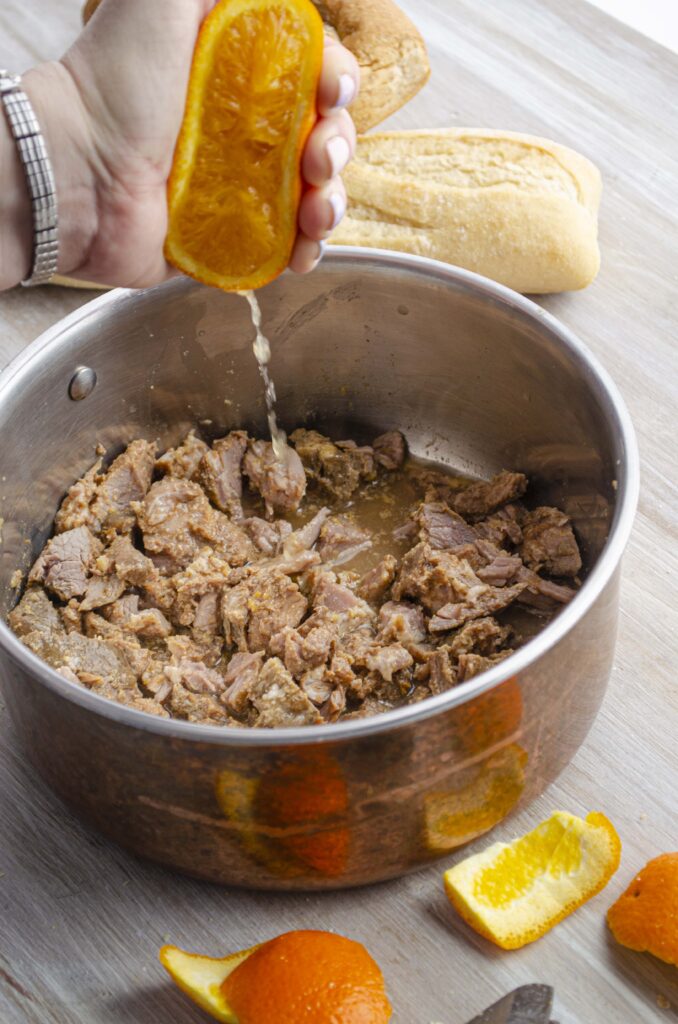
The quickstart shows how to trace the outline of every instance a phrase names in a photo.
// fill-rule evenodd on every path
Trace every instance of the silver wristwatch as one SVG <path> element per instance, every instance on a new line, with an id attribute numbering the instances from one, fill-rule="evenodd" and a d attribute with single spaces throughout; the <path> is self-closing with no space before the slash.
<path id="1" fill-rule="evenodd" d="M 32 266 L 30 275 L 21 285 L 28 286 L 44 284 L 56 273 L 58 262 L 58 220 L 56 191 L 53 173 L 44 140 L 32 106 L 26 94 L 21 88 L 21 79 L 19 75 L 0 69 L 0 98 L 5 109 L 12 134 L 16 142 L 25 174 L 31 201 L 34 233 Z"/>

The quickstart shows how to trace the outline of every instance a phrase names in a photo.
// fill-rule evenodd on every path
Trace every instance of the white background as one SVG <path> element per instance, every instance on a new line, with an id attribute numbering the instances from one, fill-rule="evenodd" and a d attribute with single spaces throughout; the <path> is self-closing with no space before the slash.
<path id="1" fill-rule="evenodd" d="M 678 52 L 678 0 L 588 0 L 594 5 L 672 50 Z"/>

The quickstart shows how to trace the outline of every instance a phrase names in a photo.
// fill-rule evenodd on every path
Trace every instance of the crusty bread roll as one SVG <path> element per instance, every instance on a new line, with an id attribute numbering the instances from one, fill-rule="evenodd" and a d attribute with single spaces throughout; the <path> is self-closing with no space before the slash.
<path id="1" fill-rule="evenodd" d="M 430 66 L 424 41 L 414 24 L 392 0 L 313 0 L 323 19 L 341 41 L 356 57 L 361 69 L 360 93 L 350 111 L 358 131 L 365 132 L 399 109 L 421 89 L 430 76 Z"/>
<path id="2" fill-rule="evenodd" d="M 430 69 L 426 48 L 422 37 L 412 22 L 392 0 L 312 0 L 329 29 L 355 56 L 361 68 L 361 87 L 359 97 L 350 109 L 358 131 L 363 133 L 403 106 L 429 79 Z M 82 13 L 83 22 L 87 23 L 102 0 L 86 0 Z"/>
<path id="3" fill-rule="evenodd" d="M 330 239 L 331 243 L 392 249 L 431 257 L 481 273 L 523 293 L 549 293 L 583 288 L 596 277 L 600 260 L 597 238 L 597 213 L 601 187 L 599 171 L 590 161 L 573 150 L 541 138 L 513 132 L 458 128 L 445 130 L 384 132 L 360 137 L 356 157 L 343 174 L 349 197 L 349 211 Z"/>

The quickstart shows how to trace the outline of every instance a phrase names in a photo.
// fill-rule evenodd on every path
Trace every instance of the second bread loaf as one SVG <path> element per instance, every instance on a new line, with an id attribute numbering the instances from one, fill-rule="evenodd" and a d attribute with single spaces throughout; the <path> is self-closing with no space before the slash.
<path id="1" fill-rule="evenodd" d="M 360 137 L 356 158 L 343 174 L 349 197 L 349 212 L 330 239 L 332 243 L 393 249 L 431 257 L 481 273 L 523 293 L 546 293 L 584 288 L 596 277 L 600 260 L 597 239 L 597 213 L 600 195 L 600 173 L 590 161 L 573 150 L 541 138 L 520 133 L 474 129 L 450 129 L 444 130 L 383 132 Z"/>

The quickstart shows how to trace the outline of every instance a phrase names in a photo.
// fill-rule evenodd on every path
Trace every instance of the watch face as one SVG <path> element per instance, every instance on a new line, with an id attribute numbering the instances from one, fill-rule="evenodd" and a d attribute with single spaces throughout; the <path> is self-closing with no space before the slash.
<path id="1" fill-rule="evenodd" d="M 18 86 L 21 80 L 19 75 L 4 69 L 0 69 L 0 94 L 10 91 Z"/>

